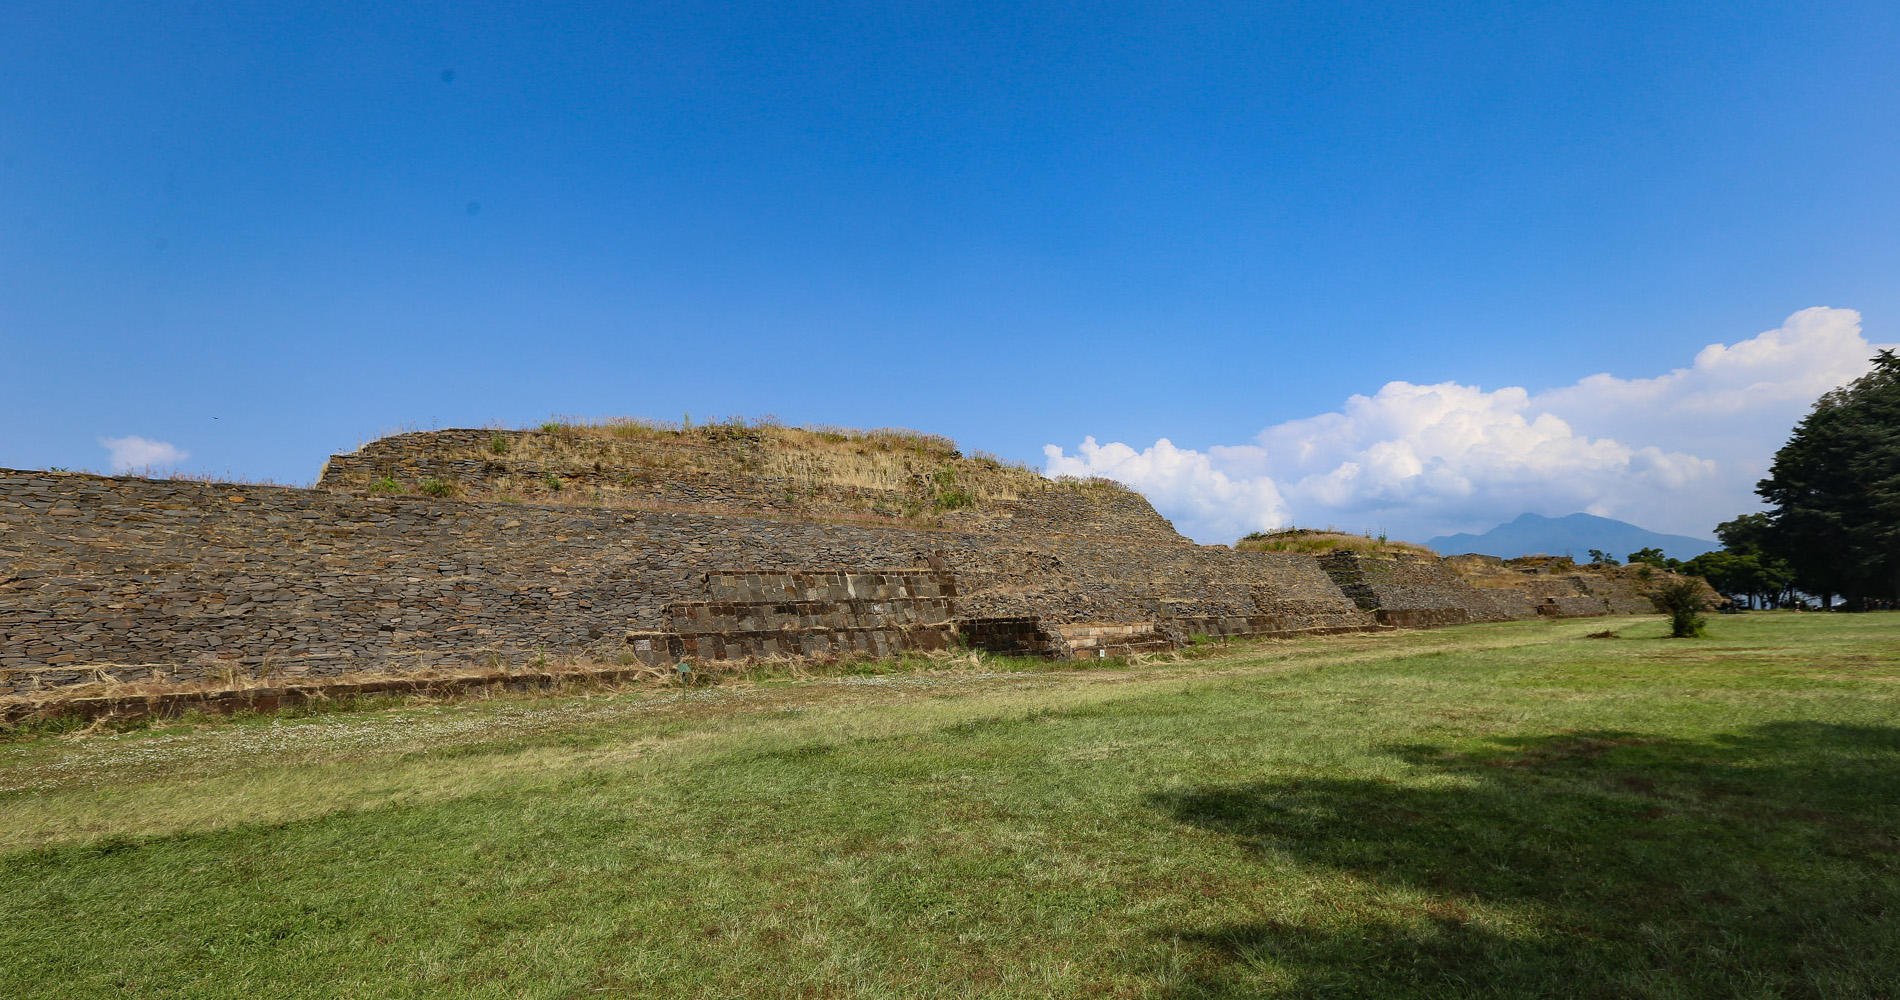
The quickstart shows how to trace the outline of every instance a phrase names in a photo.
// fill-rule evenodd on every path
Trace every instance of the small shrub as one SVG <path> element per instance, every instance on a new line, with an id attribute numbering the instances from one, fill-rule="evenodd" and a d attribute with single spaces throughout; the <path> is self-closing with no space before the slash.
<path id="1" fill-rule="evenodd" d="M 453 496 L 458 492 L 454 483 L 445 480 L 434 478 L 427 478 L 420 483 L 419 488 L 421 492 L 427 495 L 440 498 Z"/>
<path id="2" fill-rule="evenodd" d="M 1698 580 L 1680 578 L 1663 583 L 1656 591 L 1653 600 L 1659 610 L 1671 618 L 1671 638 L 1699 637 L 1705 634 L 1706 621 L 1700 613 L 1706 608 L 1705 598 Z"/>
<path id="3" fill-rule="evenodd" d="M 509 450 L 509 442 L 507 438 L 500 434 L 495 434 L 491 436 L 489 444 L 489 450 L 493 453 L 499 455 L 506 454 Z"/>
<path id="4" fill-rule="evenodd" d="M 545 475 L 543 482 L 550 491 L 558 491 L 562 490 L 564 485 L 560 479 L 550 472 Z"/>
<path id="5" fill-rule="evenodd" d="M 940 510 L 955 510 L 973 506 L 975 502 L 973 497 L 968 493 L 959 489 L 951 489 L 937 495 L 934 501 L 936 507 Z"/>
<path id="6" fill-rule="evenodd" d="M 369 493 L 396 494 L 403 492 L 403 487 L 392 475 L 384 474 L 376 479 L 370 484 Z"/>

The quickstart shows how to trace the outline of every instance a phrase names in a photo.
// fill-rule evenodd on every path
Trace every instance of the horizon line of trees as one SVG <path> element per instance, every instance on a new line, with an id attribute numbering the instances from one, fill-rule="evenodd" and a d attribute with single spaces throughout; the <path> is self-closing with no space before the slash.
<path id="1" fill-rule="evenodd" d="M 1826 609 L 1838 595 L 1847 610 L 1858 611 L 1900 607 L 1900 360 L 1891 349 L 1879 351 L 1868 374 L 1821 396 L 1776 454 L 1768 476 L 1758 483 L 1756 492 L 1772 509 L 1724 521 L 1714 529 L 1724 548 L 1683 561 L 1666 558 L 1658 548 L 1629 554 L 1629 560 L 1702 576 L 1720 593 L 1770 607 L 1794 604 L 1811 594 Z M 1592 549 L 1592 558 L 1608 559 L 1607 554 Z"/>
<path id="2" fill-rule="evenodd" d="M 1628 554 L 1624 561 L 1701 577 L 1719 593 L 1753 608 L 1775 608 L 1801 605 L 1805 599 L 1790 564 L 1767 551 L 1763 540 L 1772 527 L 1767 513 L 1745 514 L 1717 526 L 1715 533 L 1724 547 L 1684 560 L 1667 557 L 1661 548 L 1649 547 Z M 1618 560 L 1602 550 L 1590 549 L 1592 561 L 1617 566 Z"/>

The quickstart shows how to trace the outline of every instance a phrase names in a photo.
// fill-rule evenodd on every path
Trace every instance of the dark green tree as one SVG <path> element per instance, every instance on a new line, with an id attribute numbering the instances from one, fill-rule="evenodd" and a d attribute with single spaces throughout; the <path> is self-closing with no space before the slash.
<path id="1" fill-rule="evenodd" d="M 1787 561 L 1800 589 L 1820 595 L 1842 594 L 1852 609 L 1900 599 L 1900 357 L 1885 349 L 1874 358 L 1872 372 L 1822 396 L 1775 457 L 1769 476 L 1756 489 L 1771 506 L 1771 528 L 1758 541 L 1769 555 Z"/>
<path id="2" fill-rule="evenodd" d="M 1792 567 L 1767 551 L 1767 540 L 1774 530 L 1772 518 L 1766 512 L 1740 515 L 1715 527 L 1715 534 L 1723 543 L 1723 550 L 1700 555 L 1684 563 L 1684 571 L 1704 577 L 1717 591 L 1730 596 L 1740 595 L 1763 605 L 1788 603 L 1794 599 L 1795 581 Z"/>
<path id="3" fill-rule="evenodd" d="M 1682 565 L 1681 561 L 1667 557 L 1662 549 L 1655 547 L 1646 547 L 1627 555 L 1627 562 L 1632 565 L 1648 565 L 1659 569 L 1678 570 Z"/>
<path id="4" fill-rule="evenodd" d="M 1786 563 L 1757 552 L 1738 553 L 1730 548 L 1698 555 L 1682 565 L 1683 572 L 1703 577 L 1718 592 L 1731 596 L 1739 595 L 1761 602 L 1781 603 L 1788 600 L 1793 581 L 1792 572 Z"/>
<path id="5" fill-rule="evenodd" d="M 1768 537 L 1773 532 L 1773 520 L 1767 512 L 1740 515 L 1729 521 L 1718 523 L 1714 532 L 1726 551 L 1738 555 L 1759 555 L 1765 551 Z"/>

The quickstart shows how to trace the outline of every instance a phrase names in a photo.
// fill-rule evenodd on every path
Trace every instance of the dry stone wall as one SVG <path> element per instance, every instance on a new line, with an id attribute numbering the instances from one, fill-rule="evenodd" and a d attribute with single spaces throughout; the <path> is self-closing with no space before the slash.
<path id="1" fill-rule="evenodd" d="M 958 640 L 955 574 L 940 569 L 880 572 L 722 572 L 706 574 L 706 591 L 711 600 L 678 602 L 665 606 L 667 631 L 625 633 L 626 655 L 650 665 L 675 664 L 685 659 L 792 658 L 833 658 L 849 655 L 884 657 L 907 651 L 949 650 Z"/>
<path id="2" fill-rule="evenodd" d="M 1381 623 L 1401 627 L 1415 628 L 1529 617 L 1530 612 L 1508 596 L 1476 589 L 1433 557 L 1405 552 L 1373 554 L 1348 549 L 1328 553 L 1318 560 L 1331 580 L 1361 608 L 1374 612 Z"/>
<path id="3" fill-rule="evenodd" d="M 1517 590 L 1474 587 L 1438 559 L 1341 552 L 1323 557 L 1192 545 L 1135 493 L 1083 483 L 989 500 L 960 523 L 834 523 L 713 510 L 672 511 L 367 493 L 348 488 L 303 489 L 0 470 L 0 696 L 37 696 L 99 681 L 220 682 L 261 679 L 300 684 L 348 674 L 410 674 L 442 667 L 516 667 L 579 654 L 624 666 L 734 657 L 883 655 L 964 645 L 1027 656 L 1103 656 L 1165 648 L 1197 635 L 1296 635 L 1624 610 L 1634 601 L 1624 581 L 1542 577 Z"/>
<path id="4" fill-rule="evenodd" d="M 1167 543 L 829 524 L 701 514 L 474 502 L 56 473 L 0 471 L 0 694 L 28 693 L 99 680 L 206 680 L 266 674 L 300 678 L 466 664 L 531 662 L 540 654 L 633 654 L 630 632 L 666 637 L 663 655 L 811 655 L 809 642 L 785 646 L 789 634 L 828 635 L 821 654 L 940 647 L 951 613 L 975 634 L 1014 635 L 1020 647 L 1062 652 L 1056 625 L 1162 623 L 1173 617 L 1224 616 L 1256 622 L 1254 631 L 1371 627 L 1373 618 L 1344 598 L 1307 559 Z M 907 580 L 908 594 L 802 598 L 745 593 L 738 574 L 787 576 L 803 572 L 861 581 L 871 572 Z M 1017 618 L 1038 622 L 1040 640 L 1005 624 Z"/>
<path id="5" fill-rule="evenodd" d="M 1658 581 L 1675 577 L 1667 572 L 1658 574 L 1643 566 L 1581 566 L 1548 557 L 1529 557 L 1509 560 L 1478 554 L 1465 554 L 1439 559 L 1439 564 L 1491 597 L 1516 616 L 1575 617 L 1606 614 L 1648 614 L 1656 610 L 1649 594 Z M 1711 589 L 1707 595 L 1712 601 L 1719 599 Z"/>
<path id="6" fill-rule="evenodd" d="M 1332 579 L 1362 607 L 1375 613 L 1380 622 L 1407 628 L 1477 621 L 1518 620 L 1537 617 L 1566 618 L 1619 614 L 1650 614 L 1656 609 L 1648 594 L 1654 582 L 1644 575 L 1645 567 L 1576 567 L 1565 560 L 1555 572 L 1547 559 L 1505 560 L 1490 556 L 1463 555 L 1440 559 L 1411 553 L 1374 554 L 1348 550 L 1328 554 L 1320 559 Z"/>

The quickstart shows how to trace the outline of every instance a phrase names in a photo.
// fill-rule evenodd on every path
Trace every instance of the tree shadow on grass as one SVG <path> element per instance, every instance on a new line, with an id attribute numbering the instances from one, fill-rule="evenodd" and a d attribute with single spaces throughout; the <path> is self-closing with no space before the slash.
<path id="1" fill-rule="evenodd" d="M 1292 874 L 1322 888 L 1258 921 L 1163 930 L 1187 947 L 1179 996 L 1493 997 L 1900 997 L 1900 728 L 1779 722 L 1705 742 L 1626 732 L 1563 733 L 1493 740 L 1477 750 L 1405 745 L 1391 751 L 1421 769 L 1416 780 L 1291 780 L 1157 793 L 1148 800 L 1184 824 L 1231 835 L 1282 880 Z"/>

